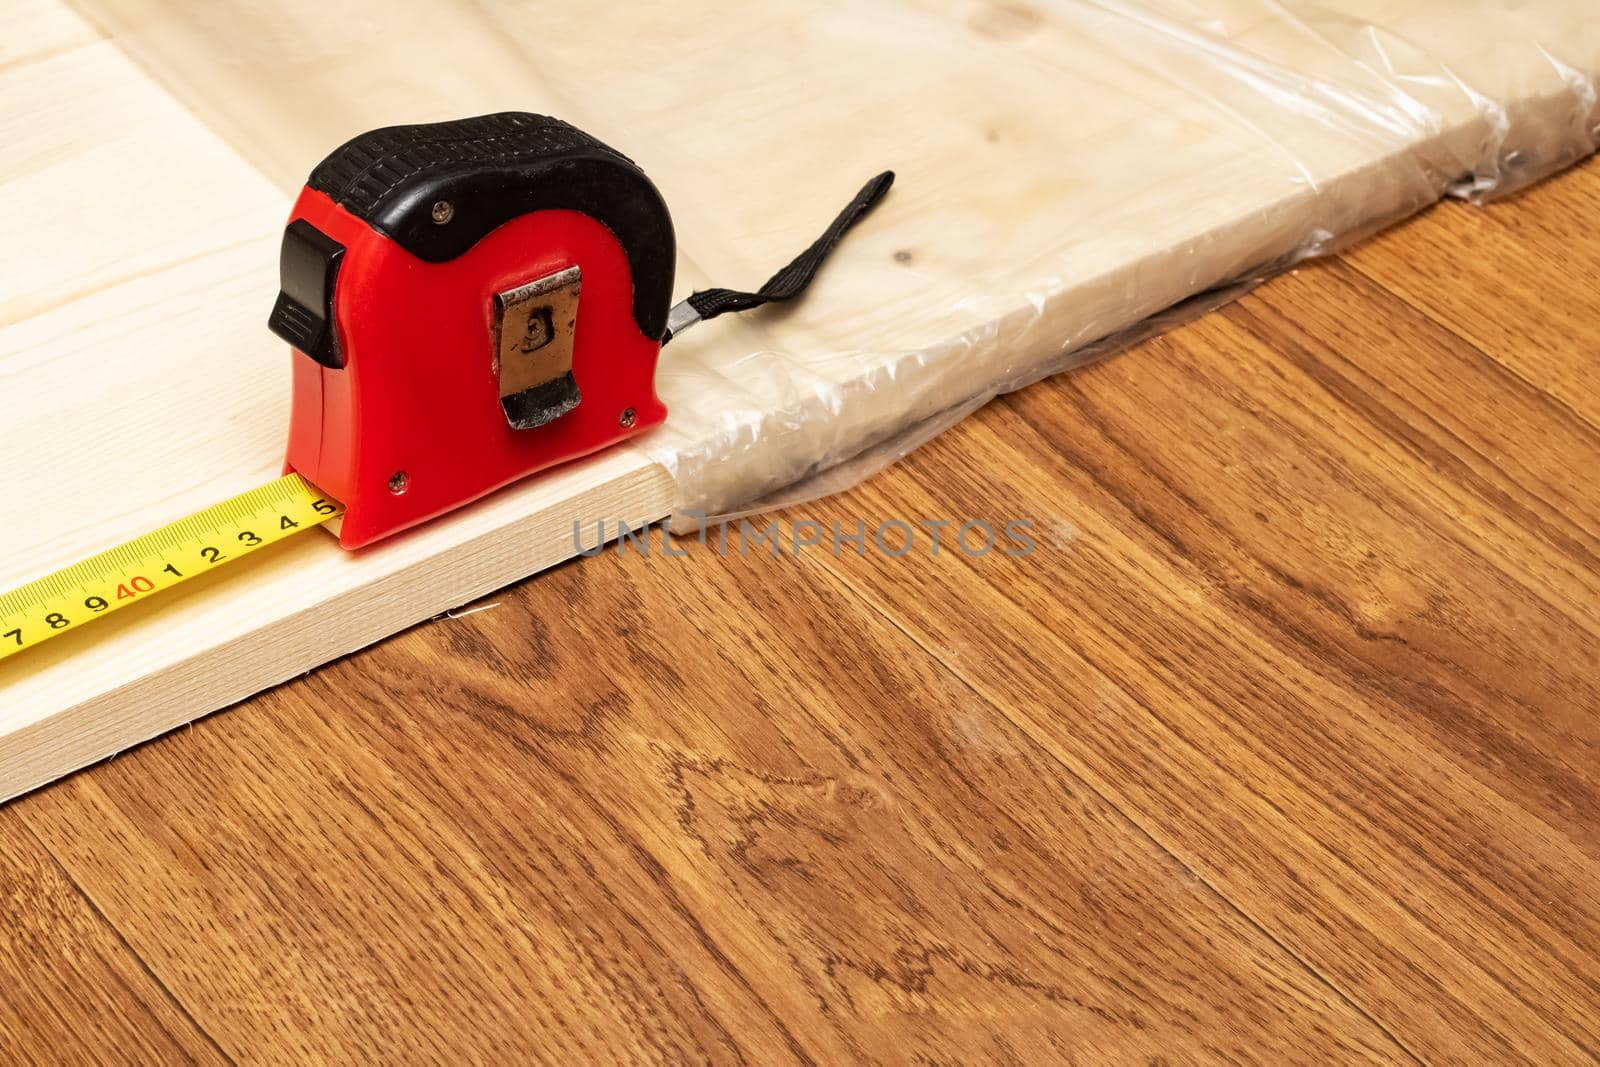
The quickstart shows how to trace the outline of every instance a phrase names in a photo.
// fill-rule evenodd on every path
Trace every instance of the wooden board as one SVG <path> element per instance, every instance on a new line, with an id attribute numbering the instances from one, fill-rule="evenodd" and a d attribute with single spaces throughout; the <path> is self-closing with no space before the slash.
<path id="1" fill-rule="evenodd" d="M 654 521 L 676 506 L 728 507 L 843 457 L 1006 376 L 1027 376 L 1059 354 L 1317 238 L 1361 230 L 1418 209 L 1462 175 L 1540 174 L 1592 144 L 1600 32 L 1568 4 L 1398 4 L 1290 5 L 1224 0 L 1196 4 L 925 7 L 913 3 L 753 5 L 711 16 L 553 6 L 530 18 L 512 7 L 217 3 L 203 6 L 29 0 L 0 67 L 6 155 L 0 274 L 0 423 L 28 455 L 1 471 L 0 586 L 6 588 L 267 478 L 277 471 L 286 416 L 287 356 L 263 328 L 287 197 L 326 149 L 362 127 L 509 107 L 560 113 L 633 154 L 668 195 L 682 236 L 681 285 L 754 283 L 800 248 L 865 175 L 892 164 L 902 183 L 798 309 L 697 331 L 667 349 L 660 385 L 673 413 L 668 427 L 644 443 L 513 490 L 379 550 L 349 558 L 324 539 L 301 538 L 234 572 L 0 664 L 0 797 L 13 795 L 573 554 L 573 520 Z M 1382 33 L 1361 27 L 1381 7 Z"/>
<path id="2" fill-rule="evenodd" d="M 1468 176 L 1514 185 L 1592 151 L 1599 118 L 1600 26 L 1569 0 L 1538 0 L 1509 9 L 1499 0 L 1164 0 L 1106 3 L 775 2 L 693 16 L 683 5 L 427 5 L 427 16 L 394 17 L 392 3 L 157 4 L 131 0 L 82 0 L 80 7 L 287 194 L 297 189 L 311 165 L 354 129 L 510 107 L 561 114 L 632 155 L 659 184 L 678 223 L 681 289 L 708 284 L 753 287 L 799 251 L 868 175 L 893 166 L 899 186 L 798 307 L 696 330 L 665 350 L 659 382 L 672 419 L 647 450 L 678 476 L 680 505 L 717 512 L 737 507 L 992 386 L 1060 363 L 1058 355 L 1135 323 L 1198 291 L 1309 247 L 1316 250 L 1416 211 Z M 351 47 L 382 29 L 382 48 Z"/>

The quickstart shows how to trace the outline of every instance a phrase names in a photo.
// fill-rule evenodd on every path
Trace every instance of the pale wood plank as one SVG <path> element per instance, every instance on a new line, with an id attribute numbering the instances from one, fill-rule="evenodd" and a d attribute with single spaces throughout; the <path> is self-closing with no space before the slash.
<path id="1" fill-rule="evenodd" d="M 757 5 L 698 20 L 677 9 L 552 8 L 528 34 L 514 9 L 457 4 L 399 17 L 386 5 L 136 5 L 83 2 L 86 22 L 35 3 L 29 17 L 65 27 L 65 49 L 0 69 L 13 154 L 0 169 L 0 194 L 28 209 L 3 215 L 0 240 L 22 252 L 0 265 L 0 422 L 29 444 L 30 462 L 0 472 L 6 515 L 0 587 L 8 587 L 263 480 L 276 470 L 285 420 L 286 354 L 261 328 L 285 197 L 329 146 L 366 126 L 511 106 L 560 112 L 634 154 L 668 193 L 683 233 L 683 280 L 752 283 L 799 248 L 863 175 L 892 163 L 903 182 L 798 310 L 692 334 L 668 349 L 660 380 L 673 420 L 644 447 L 524 488 L 355 562 L 306 537 L 249 570 L 0 667 L 0 798 L 198 715 L 570 553 L 573 518 L 659 519 L 676 503 L 727 506 L 854 450 L 984 387 L 1304 243 L 1389 221 L 1430 201 L 1455 176 L 1494 169 L 1519 154 L 1535 168 L 1561 162 L 1560 144 L 1586 145 L 1600 30 L 1567 3 L 1399 5 L 1267 4 L 1254 0 L 939 10 L 910 3 Z M 383 48 L 350 48 L 382 25 Z M 485 565 L 449 574 L 456 553 Z"/>
<path id="2" fill-rule="evenodd" d="M 900 185 L 798 308 L 689 334 L 665 352 L 659 382 L 672 415 L 653 452 L 678 472 L 684 505 L 733 508 L 930 414 L 1262 263 L 1406 216 L 1438 198 L 1449 183 L 1475 173 L 1519 180 L 1590 150 L 1600 115 L 1600 27 L 1567 0 L 1505 5 L 1492 0 L 1164 1 L 1091 4 L 764 3 L 695 18 L 683 6 L 541 8 L 534 33 L 515 7 L 435 5 L 427 18 L 394 21 L 386 6 L 220 3 L 197 15 L 184 5 L 95 0 L 85 10 L 288 193 L 329 146 L 365 126 L 510 106 L 553 109 L 630 153 L 661 186 L 678 222 L 685 282 L 753 286 L 792 256 L 868 174 L 894 166 Z M 300 42 L 291 74 L 276 46 L 249 47 L 288 38 Z M 383 50 L 344 47 L 384 24 Z"/>

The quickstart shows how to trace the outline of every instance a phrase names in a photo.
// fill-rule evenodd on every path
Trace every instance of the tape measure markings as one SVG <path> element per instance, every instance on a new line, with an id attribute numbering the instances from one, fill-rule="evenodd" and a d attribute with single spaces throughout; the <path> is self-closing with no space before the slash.
<path id="1" fill-rule="evenodd" d="M 214 568 L 342 515 L 344 508 L 301 477 L 292 474 L 246 492 L 40 578 L 0 596 L 0 660 Z"/>

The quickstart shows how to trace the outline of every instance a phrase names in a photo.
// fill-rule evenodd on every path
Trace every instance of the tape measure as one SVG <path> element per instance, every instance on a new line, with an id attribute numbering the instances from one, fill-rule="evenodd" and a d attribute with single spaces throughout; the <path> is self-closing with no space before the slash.
<path id="1" fill-rule="evenodd" d="M 222 502 L 0 596 L 0 660 L 262 548 L 339 517 L 345 509 L 300 476 L 292 474 Z"/>
<path id="2" fill-rule="evenodd" d="M 670 305 L 676 258 L 672 224 L 659 193 L 633 161 L 581 131 L 548 116 L 509 112 L 462 120 L 370 130 L 337 149 L 315 168 L 294 206 L 280 249 L 280 290 L 267 326 L 292 346 L 293 387 L 285 470 L 296 472 L 0 596 L 0 660 L 302 530 L 342 517 L 339 543 L 352 551 L 454 510 L 507 484 L 646 432 L 667 418 L 653 381 L 660 347 L 697 322 L 799 296 L 844 234 L 882 199 L 894 179 L 891 171 L 870 179 L 813 244 L 754 292 L 709 288 Z"/>

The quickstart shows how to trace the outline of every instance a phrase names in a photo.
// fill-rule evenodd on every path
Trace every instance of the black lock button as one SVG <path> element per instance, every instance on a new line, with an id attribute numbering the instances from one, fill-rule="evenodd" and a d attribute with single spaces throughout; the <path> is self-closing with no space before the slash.
<path id="1" fill-rule="evenodd" d="M 280 293 L 269 317 L 268 325 L 272 332 L 321 365 L 333 369 L 343 369 L 345 361 L 338 347 L 334 321 L 333 300 L 338 270 L 345 247 L 303 219 L 296 219 L 286 228 L 280 253 Z"/>

